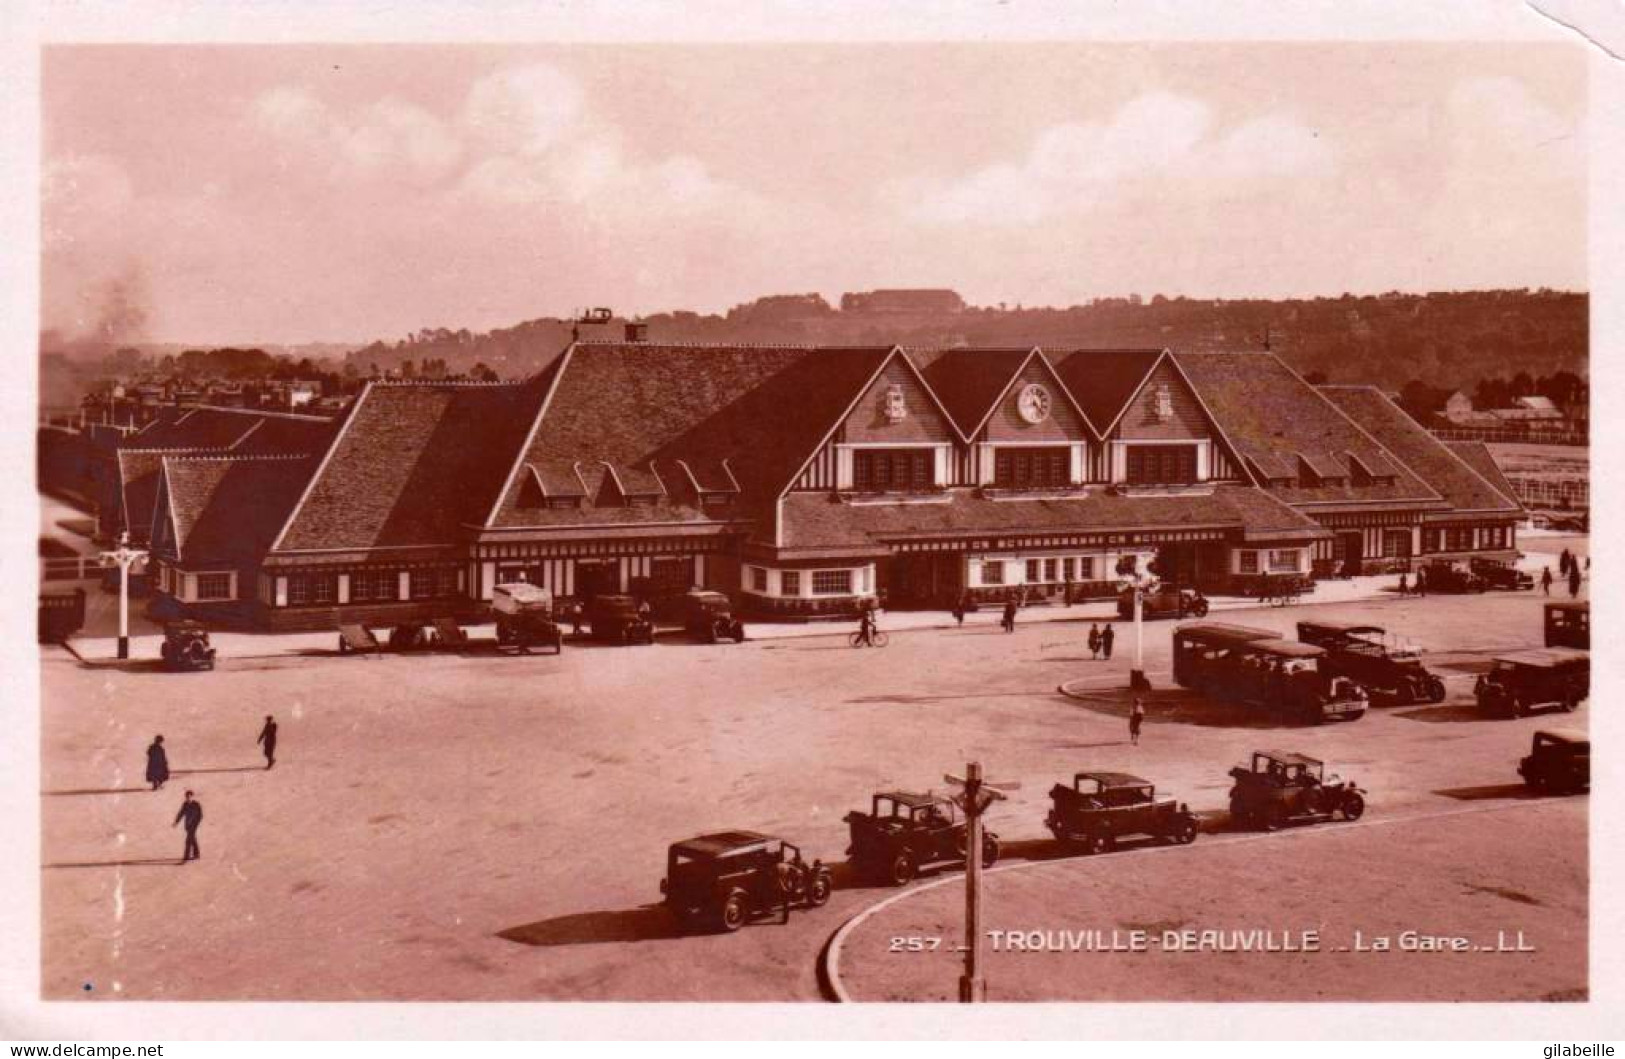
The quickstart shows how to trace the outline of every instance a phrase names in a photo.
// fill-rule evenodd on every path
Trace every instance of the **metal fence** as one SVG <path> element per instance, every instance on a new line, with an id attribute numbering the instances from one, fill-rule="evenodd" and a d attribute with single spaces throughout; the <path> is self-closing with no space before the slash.
<path id="1" fill-rule="evenodd" d="M 1508 480 L 1520 502 L 1530 508 L 1589 509 L 1589 482 L 1583 479 L 1539 479 L 1509 476 Z"/>
<path id="2" fill-rule="evenodd" d="M 1588 433 L 1582 431 L 1560 431 L 1539 432 L 1486 428 L 1433 429 L 1434 436 L 1444 441 L 1473 441 L 1586 447 L 1589 443 Z"/>
<path id="3" fill-rule="evenodd" d="M 77 556 L 79 557 L 47 558 L 41 560 L 41 582 L 49 582 L 99 580 L 104 572 L 98 556 Z"/>

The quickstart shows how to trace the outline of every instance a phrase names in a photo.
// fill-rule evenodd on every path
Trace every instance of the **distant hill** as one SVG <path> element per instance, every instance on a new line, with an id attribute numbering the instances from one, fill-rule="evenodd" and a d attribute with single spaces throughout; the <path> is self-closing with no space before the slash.
<path id="1" fill-rule="evenodd" d="M 650 342 L 896 343 L 921 346 L 1038 345 L 1061 347 L 1164 346 L 1187 350 L 1261 348 L 1265 339 L 1301 373 L 1322 372 L 1332 381 L 1375 384 L 1394 391 L 1412 379 L 1448 389 L 1470 390 L 1482 378 L 1567 371 L 1588 376 L 1588 294 L 1571 292 L 1505 290 L 1281 300 L 1105 299 L 1067 308 L 951 308 L 943 292 L 912 292 L 936 300 L 915 312 L 895 299 L 883 310 L 841 311 L 817 295 L 773 295 L 735 308 L 722 316 L 673 311 L 642 318 Z M 432 363 L 436 373 L 466 374 L 481 364 L 504 378 L 524 377 L 546 365 L 571 341 L 571 321 L 543 317 L 482 334 L 441 329 L 426 330 L 394 343 L 378 342 L 350 351 L 345 360 L 363 375 Z M 627 320 L 617 317 L 606 324 L 582 326 L 581 336 L 619 339 Z"/>

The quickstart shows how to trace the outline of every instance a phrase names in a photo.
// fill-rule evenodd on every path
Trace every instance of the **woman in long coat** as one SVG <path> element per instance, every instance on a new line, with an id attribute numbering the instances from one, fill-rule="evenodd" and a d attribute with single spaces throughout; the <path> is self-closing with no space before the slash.
<path id="1" fill-rule="evenodd" d="M 166 751 L 163 746 L 163 736 L 157 735 L 147 749 L 147 757 L 146 778 L 154 790 L 159 790 L 168 779 L 170 774 Z"/>

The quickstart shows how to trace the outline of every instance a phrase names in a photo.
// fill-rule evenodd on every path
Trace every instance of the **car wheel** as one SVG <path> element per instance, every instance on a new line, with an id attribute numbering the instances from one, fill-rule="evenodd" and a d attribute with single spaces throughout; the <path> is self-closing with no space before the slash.
<path id="1" fill-rule="evenodd" d="M 1536 773 L 1526 777 L 1526 785 L 1531 789 L 1540 793 L 1545 793 L 1549 786 L 1549 780 L 1544 774 Z"/>
<path id="2" fill-rule="evenodd" d="M 731 933 L 735 932 L 743 926 L 747 918 L 746 895 L 740 891 L 733 891 L 725 900 L 719 912 L 719 925 L 724 932 Z"/>
<path id="3" fill-rule="evenodd" d="M 1364 814 L 1365 804 L 1363 797 L 1357 793 L 1350 793 L 1345 798 L 1340 809 L 1345 820 L 1350 821 L 1358 820 Z"/>
<path id="4" fill-rule="evenodd" d="M 997 863 L 1000 856 L 1001 850 L 999 841 L 991 835 L 984 835 L 982 842 L 982 867 L 990 867 Z"/>
<path id="5" fill-rule="evenodd" d="M 1198 618 L 1205 618 L 1209 612 L 1209 603 L 1205 600 L 1197 602 L 1194 608 L 1194 612 Z"/>
<path id="6" fill-rule="evenodd" d="M 891 863 L 887 879 L 894 885 L 899 886 L 905 885 L 914 879 L 916 874 L 916 866 L 913 858 L 907 851 L 896 854 Z"/>
<path id="7" fill-rule="evenodd" d="M 1436 677 L 1430 679 L 1427 687 L 1428 695 L 1428 701 L 1435 704 L 1443 702 L 1446 697 L 1446 689 L 1442 680 Z"/>
<path id="8" fill-rule="evenodd" d="M 807 895 L 807 900 L 809 907 L 820 907 L 827 903 L 831 895 L 832 889 L 832 884 L 830 876 L 821 872 L 815 874 L 808 886 Z"/>
<path id="9" fill-rule="evenodd" d="M 1086 836 L 1084 840 L 1084 851 L 1090 855 L 1098 855 L 1110 852 L 1113 847 L 1113 840 L 1109 834 L 1102 832 L 1096 832 Z"/>
<path id="10" fill-rule="evenodd" d="M 1566 712 L 1573 712 L 1578 709 L 1580 702 L 1579 696 L 1573 692 L 1569 692 L 1565 696 L 1562 702 L 1562 709 Z"/>
<path id="11" fill-rule="evenodd" d="M 1185 845 L 1191 844 L 1196 840 L 1198 833 L 1197 820 L 1186 816 L 1179 821 L 1172 835 L 1173 840 L 1178 844 Z"/>
<path id="12" fill-rule="evenodd" d="M 1269 806 L 1263 814 L 1263 824 L 1264 830 L 1272 832 L 1283 828 L 1289 823 L 1289 815 L 1284 805 L 1277 803 Z"/>

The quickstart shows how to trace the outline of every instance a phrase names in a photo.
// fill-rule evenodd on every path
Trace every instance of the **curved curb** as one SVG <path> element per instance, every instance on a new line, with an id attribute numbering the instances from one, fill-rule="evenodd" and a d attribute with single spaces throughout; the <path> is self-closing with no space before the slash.
<path id="1" fill-rule="evenodd" d="M 853 998 L 842 983 L 839 971 L 839 961 L 847 937 L 869 917 L 903 900 L 963 880 L 963 873 L 955 872 L 929 882 L 902 890 L 854 914 L 834 932 L 820 953 L 817 974 L 821 988 L 829 999 L 838 1003 L 864 1003 Z M 1507 804 L 1468 807 L 1431 813 L 1343 822 L 1334 827 L 1303 827 L 1284 831 L 1243 833 L 1219 844 L 1226 845 L 1256 841 L 1269 841 L 1316 836 L 1345 834 L 1358 829 L 1428 821 L 1451 817 L 1545 806 L 1562 799 L 1539 798 Z M 1024 861 L 984 870 L 983 877 L 1013 871 L 1047 867 L 1109 864 L 1112 857 L 1078 857 Z M 1144 856 L 1188 851 L 1188 846 L 1169 845 L 1145 847 L 1132 852 Z"/>

